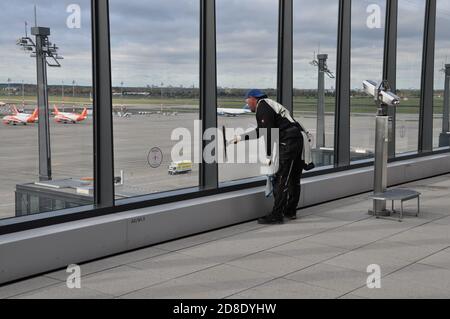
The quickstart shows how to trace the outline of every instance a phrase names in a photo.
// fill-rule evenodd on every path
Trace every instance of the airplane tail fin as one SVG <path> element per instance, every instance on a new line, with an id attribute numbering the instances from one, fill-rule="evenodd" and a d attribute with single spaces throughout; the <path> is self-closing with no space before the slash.
<path id="1" fill-rule="evenodd" d="M 88 112 L 87 108 L 84 108 L 82 113 L 80 115 L 78 119 L 78 121 L 83 121 L 87 118 L 88 114 Z"/>
<path id="2" fill-rule="evenodd" d="M 14 105 L 12 106 L 14 115 L 20 114 L 19 113 L 19 112 L 16 106 L 17 105 Z"/>
<path id="3" fill-rule="evenodd" d="M 54 107 L 54 111 L 55 115 L 58 115 L 60 113 L 59 110 L 55 104 Z"/>
<path id="4" fill-rule="evenodd" d="M 38 108 L 36 108 L 33 113 L 30 119 L 32 122 L 36 121 L 38 117 L 39 113 L 39 112 Z"/>

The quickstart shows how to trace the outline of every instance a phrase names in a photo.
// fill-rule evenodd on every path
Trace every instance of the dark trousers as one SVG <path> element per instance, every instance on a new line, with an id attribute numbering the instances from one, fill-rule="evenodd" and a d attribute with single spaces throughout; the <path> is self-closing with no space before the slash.
<path id="1" fill-rule="evenodd" d="M 284 150 L 285 146 L 281 145 L 280 148 L 280 163 L 279 170 L 275 177 L 274 188 L 274 194 L 275 202 L 272 214 L 275 217 L 280 218 L 283 216 L 293 216 L 296 214 L 301 192 L 301 178 L 304 167 L 304 162 L 301 157 L 302 153 L 302 145 L 290 145 L 286 147 L 290 150 Z"/>

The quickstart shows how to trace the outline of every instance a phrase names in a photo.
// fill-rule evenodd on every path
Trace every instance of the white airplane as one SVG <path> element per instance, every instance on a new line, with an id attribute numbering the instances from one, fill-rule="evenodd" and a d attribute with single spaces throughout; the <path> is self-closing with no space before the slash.
<path id="1" fill-rule="evenodd" d="M 84 108 L 82 113 L 80 114 L 73 113 L 61 112 L 59 110 L 55 104 L 54 109 L 55 120 L 57 123 L 70 124 L 75 124 L 82 121 L 86 120 L 87 116 L 88 116 L 88 112 L 87 108 Z"/>
<path id="2" fill-rule="evenodd" d="M 38 109 L 36 108 L 32 114 L 21 113 L 17 110 L 16 106 L 13 106 L 13 115 L 3 117 L 3 123 L 6 125 L 14 125 L 12 126 L 20 125 L 35 124 L 38 120 Z"/>
<path id="3" fill-rule="evenodd" d="M 247 105 L 242 109 L 224 108 L 218 108 L 217 110 L 217 114 L 220 116 L 227 116 L 234 117 L 242 115 L 244 115 L 252 113 L 248 106 Z"/>

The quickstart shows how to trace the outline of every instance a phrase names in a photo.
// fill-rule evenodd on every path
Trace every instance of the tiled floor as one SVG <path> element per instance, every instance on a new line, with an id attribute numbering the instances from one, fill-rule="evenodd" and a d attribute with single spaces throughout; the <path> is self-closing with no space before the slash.
<path id="1" fill-rule="evenodd" d="M 450 298 L 450 175 L 405 185 L 423 193 L 422 214 L 419 218 L 407 217 L 401 224 L 396 220 L 378 220 L 369 216 L 367 212 L 371 205 L 365 194 L 302 210 L 298 220 L 284 225 L 265 227 L 252 222 L 180 240 L 82 265 L 81 289 L 68 289 L 66 285 L 67 272 L 60 271 L 0 288 L 0 298 L 227 298 L 231 299 L 274 298 L 304 299 L 309 298 Z M 373 264 L 381 266 L 381 289 L 368 289 L 367 284 L 367 267 Z M 413 211 L 415 202 L 406 207 Z"/>

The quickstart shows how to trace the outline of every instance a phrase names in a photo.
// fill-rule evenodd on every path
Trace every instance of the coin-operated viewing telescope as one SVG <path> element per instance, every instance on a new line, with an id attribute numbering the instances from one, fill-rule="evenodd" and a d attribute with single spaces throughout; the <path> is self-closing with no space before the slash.
<path id="1" fill-rule="evenodd" d="M 395 107 L 400 105 L 400 97 L 393 93 L 389 84 L 387 81 L 383 81 L 378 85 L 375 81 L 367 80 L 363 82 L 364 91 L 369 95 L 373 96 L 378 110 L 376 118 L 376 131 L 375 154 L 375 167 L 374 190 L 375 194 L 381 194 L 387 192 L 387 171 L 388 157 L 389 137 L 392 136 L 392 118 L 388 116 L 390 107 Z M 373 214 L 377 216 L 388 216 L 392 213 L 386 209 L 386 201 L 374 200 Z"/>
<path id="2" fill-rule="evenodd" d="M 364 91 L 368 94 L 373 96 L 377 102 L 377 106 L 380 106 L 381 103 L 387 106 L 398 106 L 400 103 L 400 98 L 392 92 L 388 82 L 384 80 L 379 86 L 375 81 L 367 80 L 363 82 Z"/>

